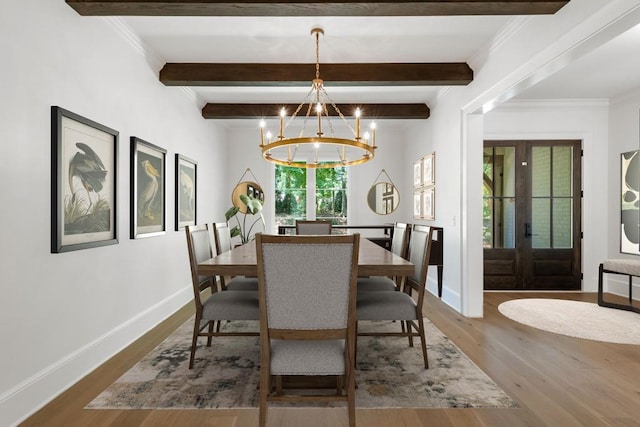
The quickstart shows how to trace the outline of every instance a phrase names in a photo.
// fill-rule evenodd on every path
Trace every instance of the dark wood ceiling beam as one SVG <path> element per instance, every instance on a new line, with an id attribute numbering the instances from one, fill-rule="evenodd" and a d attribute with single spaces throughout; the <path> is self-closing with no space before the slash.
<path id="1" fill-rule="evenodd" d="M 284 64 L 194 63 L 167 63 L 160 72 L 160 81 L 168 86 L 310 86 L 315 74 L 315 64 Z M 468 85 L 473 79 L 473 70 L 465 63 L 360 63 L 356 64 L 320 64 L 320 77 L 325 80 L 327 86 L 419 86 Z"/>
<path id="2" fill-rule="evenodd" d="M 284 106 L 289 116 L 296 110 L 299 104 L 241 104 L 207 103 L 202 110 L 202 116 L 207 119 L 255 119 L 277 117 Z M 424 119 L 428 118 L 430 114 L 430 110 L 426 104 L 336 104 L 339 109 L 345 117 L 351 117 L 358 106 L 361 110 L 363 115 L 366 119 Z M 298 117 L 305 117 L 308 108 L 303 106 L 303 110 L 298 113 Z M 338 116 L 334 109 L 328 107 L 330 116 Z"/>
<path id="3" fill-rule="evenodd" d="M 313 1 L 305 0 L 273 2 L 268 1 L 244 0 L 226 1 L 216 0 L 66 0 L 67 3 L 81 15 L 92 16 L 434 16 L 457 15 L 530 15 L 553 14 L 569 2 L 569 0 L 499 0 L 417 0 L 411 1 L 371 0 Z"/>

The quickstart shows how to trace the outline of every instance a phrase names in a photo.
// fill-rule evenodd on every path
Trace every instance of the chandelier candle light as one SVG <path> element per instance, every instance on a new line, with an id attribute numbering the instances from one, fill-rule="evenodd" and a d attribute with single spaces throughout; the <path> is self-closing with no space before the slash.
<path id="1" fill-rule="evenodd" d="M 275 140 L 269 131 L 265 132 L 266 123 L 264 119 L 260 121 L 260 146 L 264 159 L 285 166 L 305 168 L 331 168 L 361 164 L 374 158 L 376 146 L 375 140 L 376 122 L 371 122 L 371 135 L 367 131 L 361 137 L 361 111 L 358 107 L 355 112 L 355 131 L 351 126 L 337 106 L 328 96 L 319 73 L 319 36 L 325 32 L 320 28 L 313 28 L 310 33 L 316 37 L 316 68 L 315 77 L 312 81 L 312 86 L 306 97 L 291 116 L 285 126 L 285 118 L 287 113 L 283 107 L 280 112 L 279 132 Z M 327 104 L 331 105 L 339 118 L 353 134 L 353 138 L 340 138 L 335 136 Z M 284 131 L 306 104 L 307 106 L 303 126 L 299 136 L 294 138 L 285 138 Z M 317 131 L 315 136 L 304 136 L 307 123 L 313 111 L 317 118 Z M 305 154 L 301 159 L 299 149 L 306 146 L 313 146 L 312 155 Z M 330 136 L 325 136 L 323 129 L 323 119 L 330 132 Z"/>

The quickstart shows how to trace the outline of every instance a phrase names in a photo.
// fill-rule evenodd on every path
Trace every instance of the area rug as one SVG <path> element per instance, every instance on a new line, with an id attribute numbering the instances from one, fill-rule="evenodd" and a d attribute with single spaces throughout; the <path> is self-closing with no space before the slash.
<path id="1" fill-rule="evenodd" d="M 559 334 L 591 340 L 615 343 L 640 345 L 640 314 L 612 308 L 601 307 L 594 303 L 568 300 L 535 298 L 510 300 L 502 303 L 498 306 L 499 312 L 513 320 L 532 327 Z"/>
<path id="2" fill-rule="evenodd" d="M 258 391 L 260 350 L 257 337 L 216 337 L 211 347 L 204 346 L 206 339 L 201 339 L 193 370 L 188 369 L 192 324 L 191 320 L 183 325 L 90 403 L 86 408 L 101 409 L 188 409 L 211 408 L 256 408 L 258 404 Z M 419 341 L 415 342 L 415 347 L 409 347 L 407 338 L 371 337 L 359 337 L 356 403 L 357 407 L 398 408 L 422 408 L 519 407 L 516 403 L 430 322 L 425 321 L 430 369 L 425 371 Z M 257 330 L 257 322 L 234 322 L 223 327 L 245 330 Z M 399 323 L 370 324 L 378 330 L 399 330 Z M 359 329 L 365 331 L 367 322 L 361 322 Z"/>

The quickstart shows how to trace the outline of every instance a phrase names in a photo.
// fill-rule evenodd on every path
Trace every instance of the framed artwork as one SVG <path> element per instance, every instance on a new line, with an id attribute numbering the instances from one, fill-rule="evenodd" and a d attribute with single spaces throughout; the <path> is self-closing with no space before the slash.
<path id="1" fill-rule="evenodd" d="M 431 187 L 424 190 L 422 196 L 422 219 L 429 220 L 435 220 L 435 187 Z"/>
<path id="2" fill-rule="evenodd" d="M 118 132 L 105 126 L 59 107 L 51 106 L 52 135 L 51 174 L 51 253 L 58 253 L 114 244 L 118 244 L 117 231 L 117 166 Z"/>
<path id="3" fill-rule="evenodd" d="M 413 173 L 413 184 L 414 188 L 419 187 L 422 185 L 422 170 L 423 168 L 422 163 L 422 159 L 420 159 L 414 162 Z"/>
<path id="4" fill-rule="evenodd" d="M 413 193 L 413 215 L 414 219 L 421 219 L 422 217 L 422 191 L 418 191 Z"/>
<path id="5" fill-rule="evenodd" d="M 166 233 L 166 193 L 165 189 L 166 175 L 166 150 L 136 137 L 131 136 L 130 141 L 131 146 L 130 185 L 130 238 L 133 239 L 160 235 Z"/>
<path id="6" fill-rule="evenodd" d="M 435 184 L 435 152 L 433 152 L 423 158 L 422 171 L 422 186 L 430 186 Z"/>
<path id="7" fill-rule="evenodd" d="M 197 162 L 177 153 L 175 157 L 176 172 L 175 219 L 175 227 L 176 231 L 182 229 L 187 225 L 196 225 L 197 191 Z"/>
<path id="8" fill-rule="evenodd" d="M 640 211 L 638 205 L 640 201 L 640 162 L 638 150 L 621 153 L 621 205 L 620 228 L 620 252 L 635 255 L 640 255 Z"/>

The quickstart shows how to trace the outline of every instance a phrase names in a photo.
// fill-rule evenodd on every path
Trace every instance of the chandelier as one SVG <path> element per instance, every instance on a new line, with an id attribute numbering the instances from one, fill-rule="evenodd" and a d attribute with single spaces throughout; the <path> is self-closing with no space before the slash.
<path id="1" fill-rule="evenodd" d="M 280 125 L 278 135 L 274 137 L 269 131 L 265 131 L 266 124 L 263 118 L 260 123 L 260 146 L 264 160 L 285 166 L 304 168 L 330 168 L 355 165 L 363 163 L 373 159 L 376 147 L 375 142 L 375 122 L 371 123 L 371 133 L 367 132 L 361 135 L 361 112 L 359 108 L 354 111 L 355 120 L 354 129 L 334 102 L 329 97 L 324 87 L 323 81 L 320 77 L 319 52 L 319 36 L 325 32 L 320 28 L 313 28 L 310 33 L 315 36 L 316 48 L 316 60 L 315 77 L 312 81 L 312 87 L 303 101 L 292 114 L 285 125 L 286 109 L 282 108 L 280 112 Z M 284 134 L 286 129 L 302 110 L 305 114 L 302 129 L 297 137 L 287 138 Z M 335 135 L 328 103 L 339 118 L 339 122 L 348 129 L 347 133 L 354 136 L 350 138 L 342 138 Z M 315 136 L 304 136 L 309 119 L 317 124 Z M 325 130 L 330 133 L 325 136 Z"/>

